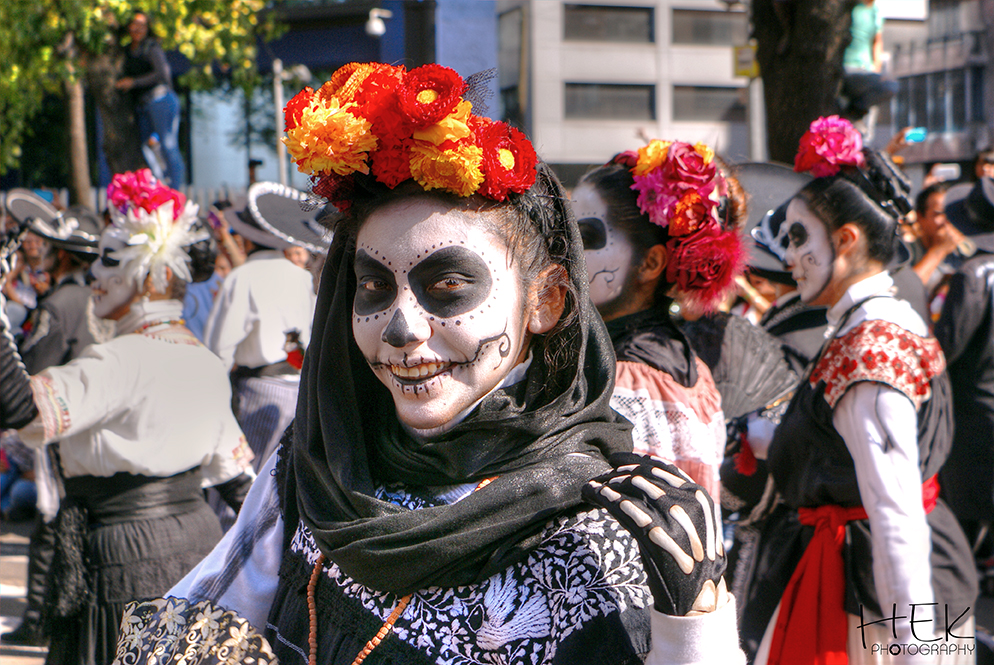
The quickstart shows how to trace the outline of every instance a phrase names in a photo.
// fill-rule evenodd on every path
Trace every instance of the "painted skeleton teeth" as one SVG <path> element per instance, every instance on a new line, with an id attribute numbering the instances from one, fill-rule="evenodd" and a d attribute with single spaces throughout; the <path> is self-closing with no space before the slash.
<path id="1" fill-rule="evenodd" d="M 448 367 L 448 363 L 427 363 L 409 367 L 398 365 L 390 365 L 391 372 L 400 378 L 415 379 L 434 375 Z"/>

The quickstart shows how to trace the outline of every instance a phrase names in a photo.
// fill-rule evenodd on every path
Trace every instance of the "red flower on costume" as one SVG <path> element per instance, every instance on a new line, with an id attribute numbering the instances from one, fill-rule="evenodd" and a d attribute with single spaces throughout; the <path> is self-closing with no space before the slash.
<path id="1" fill-rule="evenodd" d="M 285 126 L 284 131 L 289 131 L 296 128 L 301 120 L 304 109 L 310 105 L 316 92 L 309 86 L 299 92 L 292 98 L 287 103 L 284 108 L 285 120 Z"/>
<path id="2" fill-rule="evenodd" d="M 397 91 L 400 110 L 413 125 L 420 128 L 437 123 L 454 111 L 467 87 L 466 83 L 455 71 L 450 68 L 435 64 L 427 64 L 408 72 Z"/>
<path id="3" fill-rule="evenodd" d="M 731 287 L 736 276 L 742 273 L 747 255 L 737 232 L 723 230 L 716 224 L 708 224 L 690 236 L 671 238 L 666 245 L 669 255 L 666 271 L 666 281 L 677 286 L 685 297 L 703 311 L 714 311 L 724 295 Z"/>
<path id="4" fill-rule="evenodd" d="M 827 117 L 822 117 L 812 122 L 808 131 L 801 138 L 798 152 L 795 158 L 794 170 L 798 172 L 809 172 L 816 177 L 835 176 L 844 166 L 865 167 L 865 159 L 862 152 L 862 137 L 849 121 L 834 115 Z"/>
<path id="5" fill-rule="evenodd" d="M 473 124 L 477 142 L 483 150 L 481 169 L 485 178 L 480 188 L 480 193 L 497 201 L 504 201 L 508 191 L 519 193 L 526 191 L 535 180 L 537 156 L 531 144 L 522 132 L 502 122 L 488 122 L 481 119 Z"/>

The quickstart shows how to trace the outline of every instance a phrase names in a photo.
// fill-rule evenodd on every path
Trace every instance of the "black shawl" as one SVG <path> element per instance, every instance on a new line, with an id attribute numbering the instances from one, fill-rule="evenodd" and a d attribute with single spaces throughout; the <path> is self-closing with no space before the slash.
<path id="1" fill-rule="evenodd" d="M 525 380 L 491 394 L 460 424 L 432 441 L 417 443 L 399 427 L 389 392 L 374 376 L 352 338 L 351 315 L 356 283 L 353 267 L 355 240 L 337 232 L 322 275 L 311 338 L 304 363 L 290 451 L 284 451 L 283 503 L 288 530 L 293 531 L 298 517 L 309 528 L 324 555 L 357 581 L 379 590 L 405 594 L 429 586 L 458 586 L 482 581 L 522 558 L 535 544 L 536 535 L 553 516 L 578 508 L 582 484 L 609 468 L 605 458 L 611 452 L 631 449 L 630 425 L 608 407 L 614 383 L 615 358 L 603 322 L 589 301 L 582 243 L 562 187 L 547 166 L 540 163 L 538 180 L 518 206 L 542 231 L 553 257 L 566 268 L 578 297 L 572 306 L 577 314 L 551 367 L 543 350 L 548 341 L 537 335 L 532 342 L 533 359 Z M 474 482 L 495 476 L 496 480 L 454 504 L 412 511 L 373 497 L 377 482 L 399 480 L 410 486 L 432 486 Z"/>

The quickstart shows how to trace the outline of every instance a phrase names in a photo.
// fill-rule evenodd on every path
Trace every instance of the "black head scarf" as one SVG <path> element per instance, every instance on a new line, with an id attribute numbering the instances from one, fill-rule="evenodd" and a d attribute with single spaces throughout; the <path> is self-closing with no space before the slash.
<path id="1" fill-rule="evenodd" d="M 405 593 L 430 586 L 454 587 L 482 581 L 524 557 L 535 546 L 541 528 L 554 516 L 577 508 L 583 483 L 610 468 L 604 458 L 614 451 L 631 450 L 630 425 L 609 408 L 616 362 L 605 327 L 589 300 L 581 239 L 562 187 L 549 167 L 540 163 L 537 182 L 514 203 L 541 232 L 554 260 L 566 269 L 577 296 L 572 306 L 577 316 L 555 343 L 536 335 L 532 343 L 533 358 L 525 380 L 492 393 L 462 422 L 432 441 L 415 441 L 400 428 L 389 392 L 372 373 L 352 337 L 351 318 L 356 282 L 353 265 L 356 244 L 346 233 L 336 233 L 321 280 L 310 343 L 302 373 L 296 417 L 285 472 L 283 504 L 289 530 L 295 528 L 298 515 L 311 532 L 322 552 L 355 580 L 377 590 Z M 377 481 L 399 480 L 410 486 L 433 486 L 475 482 L 498 476 L 494 481 L 456 503 L 412 511 L 374 497 Z"/>

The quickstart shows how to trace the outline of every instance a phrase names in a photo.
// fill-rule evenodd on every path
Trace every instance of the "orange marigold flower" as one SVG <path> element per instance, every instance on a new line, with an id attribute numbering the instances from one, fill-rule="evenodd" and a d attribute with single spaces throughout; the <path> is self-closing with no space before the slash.
<path id="1" fill-rule="evenodd" d="M 709 200 L 704 200 L 696 190 L 686 190 L 676 204 L 668 227 L 669 235 L 678 237 L 689 235 L 706 223 L 712 220 L 710 212 L 711 208 L 708 204 Z"/>
<path id="2" fill-rule="evenodd" d="M 505 200 L 508 191 L 519 193 L 526 191 L 535 182 L 537 156 L 531 144 L 521 132 L 503 122 L 482 122 L 474 125 L 477 144 L 482 148 L 482 169 L 484 176 L 484 181 L 480 188 L 480 193 L 499 202 Z"/>
<path id="3" fill-rule="evenodd" d="M 636 165 L 632 170 L 633 175 L 642 176 L 660 166 L 666 161 L 669 147 L 673 142 L 654 139 L 647 145 L 638 149 L 638 160 Z"/>
<path id="4" fill-rule="evenodd" d="M 401 66 L 397 67 L 381 63 L 357 63 L 353 62 L 341 67 L 332 75 L 332 79 L 325 83 L 317 93 L 321 98 L 327 100 L 333 97 L 338 98 L 342 104 L 355 101 L 356 94 L 367 78 L 374 73 L 388 72 L 402 77 L 405 68 Z"/>
<path id="5" fill-rule="evenodd" d="M 481 171 L 482 151 L 478 146 L 471 144 L 460 144 L 448 149 L 440 149 L 431 143 L 419 142 L 411 148 L 411 174 L 420 185 L 427 191 L 434 189 L 443 189 L 465 197 L 475 193 L 484 179 Z"/>
<path id="6" fill-rule="evenodd" d="M 377 139 L 371 132 L 370 122 L 349 112 L 355 104 L 338 105 L 338 99 L 322 100 L 316 97 L 311 105 L 303 109 L 298 126 L 288 131 L 283 141 L 296 162 L 300 172 L 309 174 L 336 173 L 343 176 L 357 171 L 368 174 L 367 153 L 377 147 Z"/>
<path id="7" fill-rule="evenodd" d="M 465 81 L 453 69 L 437 64 L 427 64 L 408 72 L 398 90 L 398 97 L 401 111 L 415 127 L 423 127 L 437 123 L 453 111 L 467 88 Z"/>
<path id="8" fill-rule="evenodd" d="M 713 161 L 715 154 L 714 150 L 706 144 L 698 142 L 694 146 L 695 151 L 702 157 L 705 164 L 709 164 Z"/>
<path id="9" fill-rule="evenodd" d="M 300 121 L 304 108 L 308 107 L 311 103 L 315 94 L 314 90 L 308 86 L 299 92 L 292 98 L 287 103 L 284 108 L 285 120 L 285 127 L 284 131 L 289 131 L 297 127 Z"/>

